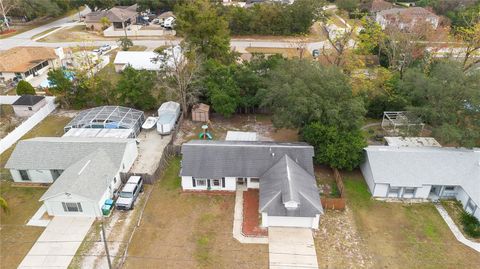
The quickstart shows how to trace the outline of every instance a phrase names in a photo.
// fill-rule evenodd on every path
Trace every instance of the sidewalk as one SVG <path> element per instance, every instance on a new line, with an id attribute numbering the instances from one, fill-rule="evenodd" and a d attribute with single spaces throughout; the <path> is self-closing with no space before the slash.
<path id="1" fill-rule="evenodd" d="M 467 246 L 477 251 L 478 252 L 480 252 L 480 243 L 473 242 L 464 237 L 464 236 L 451 218 L 448 214 L 444 207 L 440 204 L 436 203 L 434 205 L 442 217 L 445 221 L 452 232 L 458 241 Z"/>

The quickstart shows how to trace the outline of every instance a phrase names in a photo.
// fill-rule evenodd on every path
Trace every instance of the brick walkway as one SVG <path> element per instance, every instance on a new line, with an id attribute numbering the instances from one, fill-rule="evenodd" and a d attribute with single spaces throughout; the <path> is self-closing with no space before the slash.
<path id="1" fill-rule="evenodd" d="M 260 227 L 260 216 L 258 211 L 259 207 L 259 191 L 255 189 L 250 189 L 247 191 L 243 192 L 243 218 L 242 233 L 246 236 L 268 236 L 268 230 Z"/>

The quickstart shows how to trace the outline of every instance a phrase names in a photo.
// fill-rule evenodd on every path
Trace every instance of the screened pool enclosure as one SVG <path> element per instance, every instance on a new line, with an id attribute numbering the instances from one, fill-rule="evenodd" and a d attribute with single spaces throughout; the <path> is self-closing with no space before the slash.
<path id="1" fill-rule="evenodd" d="M 93 128 L 116 129 L 131 129 L 134 137 L 138 135 L 141 127 L 145 119 L 144 113 L 142 111 L 130 108 L 118 106 L 101 106 L 82 111 L 71 121 L 64 127 L 64 132 L 66 132 L 73 128 Z"/>

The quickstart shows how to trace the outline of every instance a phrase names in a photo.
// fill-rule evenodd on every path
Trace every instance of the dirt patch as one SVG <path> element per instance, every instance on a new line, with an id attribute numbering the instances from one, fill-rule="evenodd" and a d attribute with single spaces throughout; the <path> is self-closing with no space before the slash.
<path id="1" fill-rule="evenodd" d="M 268 268 L 268 250 L 266 245 L 251 245 L 241 244 L 234 239 L 232 235 L 234 196 L 183 195 L 180 191 L 180 181 L 178 174 L 180 167 L 180 160 L 176 158 L 166 170 L 164 177 L 153 186 L 153 191 L 146 207 L 141 224 L 137 229 L 130 246 L 124 268 L 156 268 L 161 264 L 163 268 Z"/>
<path id="2" fill-rule="evenodd" d="M 315 244 L 316 246 L 317 258 L 320 268 L 370 268 L 375 264 L 371 256 L 365 251 L 365 247 L 357 230 L 355 224 L 351 210 L 347 207 L 344 211 L 327 210 L 321 218 L 320 223 L 319 230 L 314 233 Z"/>
<path id="3" fill-rule="evenodd" d="M 298 141 L 298 131 L 293 129 L 278 129 L 273 126 L 270 115 L 258 114 L 250 114 L 246 115 L 242 114 L 236 114 L 230 118 L 226 118 L 216 114 L 212 114 L 210 117 L 209 127 L 208 131 L 212 134 L 214 140 L 224 140 L 228 131 L 242 131 L 257 132 L 257 140 L 266 141 Z M 189 118 L 183 121 L 174 144 L 179 145 L 193 139 L 199 139 L 199 135 L 202 131 L 201 126 L 205 123 L 197 122 L 192 122 Z"/>

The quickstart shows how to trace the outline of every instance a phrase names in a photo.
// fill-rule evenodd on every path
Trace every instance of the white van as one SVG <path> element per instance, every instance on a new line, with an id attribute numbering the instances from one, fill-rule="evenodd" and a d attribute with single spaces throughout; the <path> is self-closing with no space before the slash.
<path id="1" fill-rule="evenodd" d="M 170 29 L 172 29 L 174 27 L 175 23 L 175 18 L 173 17 L 168 17 L 168 18 L 164 20 L 163 25 L 163 27 Z"/>

